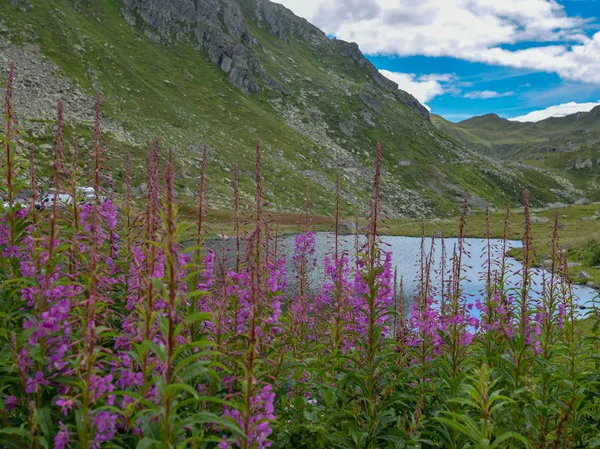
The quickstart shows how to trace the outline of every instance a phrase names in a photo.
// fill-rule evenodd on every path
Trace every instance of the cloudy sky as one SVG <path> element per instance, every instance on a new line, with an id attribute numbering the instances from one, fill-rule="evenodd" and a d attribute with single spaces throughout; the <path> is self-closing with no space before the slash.
<path id="1" fill-rule="evenodd" d="M 453 121 L 458 121 L 477 115 L 493 112 L 510 119 L 538 121 L 549 116 L 558 116 L 592 108 L 600 103 L 600 0 L 275 0 L 321 28 L 331 36 L 358 43 L 361 49 L 382 73 L 429 107 L 431 111 Z"/>

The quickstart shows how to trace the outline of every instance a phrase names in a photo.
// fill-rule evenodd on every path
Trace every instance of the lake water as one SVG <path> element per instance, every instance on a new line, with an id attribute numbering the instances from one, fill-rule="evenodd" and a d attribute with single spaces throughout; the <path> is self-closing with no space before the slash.
<path id="1" fill-rule="evenodd" d="M 382 248 L 392 252 L 393 265 L 397 268 L 398 279 L 403 278 L 404 291 L 407 298 L 412 298 L 416 290 L 418 277 L 420 270 L 421 238 L 399 237 L 382 237 L 383 244 Z M 486 285 L 482 275 L 487 272 L 486 264 L 487 242 L 481 239 L 465 239 L 469 256 L 463 256 L 463 275 L 466 280 L 462 284 L 463 290 L 468 302 L 472 302 L 480 295 Z M 311 273 L 309 279 L 312 288 L 318 289 L 323 279 L 323 261 L 326 254 L 332 253 L 334 235 L 330 233 L 316 233 L 316 246 L 315 257 L 318 262 L 315 268 Z M 574 286 L 573 289 L 577 304 L 581 307 L 589 306 L 591 302 L 598 299 L 598 294 L 593 288 L 582 286 Z M 283 253 L 287 256 L 288 270 L 290 277 L 290 284 L 294 283 L 294 273 L 292 260 L 295 236 L 286 236 L 281 239 Z M 507 283 L 507 288 L 518 288 L 520 284 L 522 264 L 513 259 L 509 259 L 509 277 Z M 533 269 L 532 274 L 532 298 L 539 297 L 541 289 L 542 269 Z M 446 255 L 446 270 L 450 270 L 452 265 L 451 258 L 457 239 L 445 239 Z M 436 240 L 434 248 L 433 267 L 439 273 L 442 257 L 441 240 Z M 341 248 L 353 254 L 355 245 L 354 236 L 343 236 Z M 499 258 L 502 253 L 502 240 L 492 240 L 492 247 L 493 260 Z M 520 241 L 507 241 L 508 248 L 523 246 Z M 425 247 L 428 254 L 431 246 L 431 238 L 426 238 Z M 433 274 L 433 285 L 439 285 L 439 274 Z M 550 274 L 545 272 L 548 280 Z"/>

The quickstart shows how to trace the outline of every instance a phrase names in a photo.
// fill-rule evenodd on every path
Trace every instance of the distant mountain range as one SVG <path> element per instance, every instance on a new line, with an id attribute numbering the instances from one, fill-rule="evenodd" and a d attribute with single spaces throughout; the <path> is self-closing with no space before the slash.
<path id="1" fill-rule="evenodd" d="M 80 134 L 83 148 L 90 143 L 95 91 L 102 92 L 105 139 L 115 178 L 122 178 L 126 151 L 133 156 L 135 190 L 140 195 L 144 189 L 144 155 L 148 140 L 159 135 L 164 147 L 173 145 L 177 159 L 177 190 L 182 201 L 192 201 L 201 164 L 201 145 L 209 144 L 209 194 L 214 208 L 230 208 L 233 163 L 240 164 L 243 201 L 252 202 L 254 141 L 262 139 L 266 197 L 289 211 L 301 210 L 307 184 L 315 212 L 331 213 L 336 172 L 342 174 L 344 198 L 348 212 L 368 211 L 375 145 L 381 141 L 384 153 L 383 187 L 389 212 L 394 216 L 430 217 L 456 213 L 464 191 L 470 192 L 470 206 L 483 209 L 487 201 L 502 208 L 507 202 L 520 203 L 523 189 L 530 188 L 535 204 L 576 199 L 587 191 L 583 184 L 573 184 L 563 166 L 554 168 L 528 155 L 533 152 L 520 147 L 524 134 L 542 149 L 546 132 L 521 131 L 541 125 L 515 125 L 493 116 L 455 125 L 430 115 L 423 105 L 384 76 L 363 56 L 356 44 L 328 38 L 323 32 L 280 5 L 262 0 L 0 0 L 0 66 L 5 74 L 10 59 L 16 62 L 15 100 L 24 144 L 36 143 L 41 177 L 48 179 L 54 130 L 56 101 L 65 102 L 68 138 Z M 583 133 L 564 126 L 574 141 Z M 499 134 L 502 127 L 512 127 L 507 135 Z"/>
<path id="2" fill-rule="evenodd" d="M 595 198 L 599 198 L 600 174 L 600 105 L 588 112 L 581 112 L 563 117 L 553 117 L 537 122 L 519 122 L 507 120 L 495 114 L 489 114 L 472 118 L 458 123 L 452 123 L 436 115 L 431 115 L 432 122 L 438 129 L 470 149 L 486 155 L 508 161 L 517 161 L 549 170 L 568 179 L 577 187 L 586 191 Z"/>

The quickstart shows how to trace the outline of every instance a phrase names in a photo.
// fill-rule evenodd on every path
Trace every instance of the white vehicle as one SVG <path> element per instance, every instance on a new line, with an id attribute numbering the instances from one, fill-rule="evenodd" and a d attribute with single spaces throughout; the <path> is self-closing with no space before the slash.
<path id="1" fill-rule="evenodd" d="M 85 197 L 93 197 L 95 194 L 95 189 L 92 187 L 77 187 L 76 190 L 77 194 L 82 196 Z"/>
<path id="2" fill-rule="evenodd" d="M 41 208 L 44 209 L 52 207 L 55 200 L 55 196 L 57 196 L 57 205 L 60 207 L 62 207 L 73 204 L 73 197 L 68 194 L 60 193 L 57 195 L 53 192 L 50 192 L 45 195 L 41 201 Z"/>

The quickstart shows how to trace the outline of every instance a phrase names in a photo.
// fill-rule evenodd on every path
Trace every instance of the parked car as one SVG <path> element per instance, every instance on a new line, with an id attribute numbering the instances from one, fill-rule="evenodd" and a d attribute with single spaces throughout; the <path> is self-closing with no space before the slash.
<path id="1" fill-rule="evenodd" d="M 73 198 L 71 195 L 64 193 L 60 193 L 56 194 L 54 189 L 50 189 L 44 196 L 41 200 L 39 209 L 44 209 L 52 207 L 55 200 L 55 195 L 57 198 L 57 205 L 60 207 L 64 207 L 68 205 L 73 205 Z"/>
<path id="2" fill-rule="evenodd" d="M 78 195 L 85 197 L 93 197 L 95 194 L 95 189 L 92 187 L 76 187 L 76 191 Z"/>

